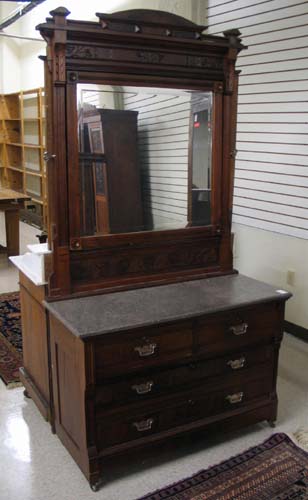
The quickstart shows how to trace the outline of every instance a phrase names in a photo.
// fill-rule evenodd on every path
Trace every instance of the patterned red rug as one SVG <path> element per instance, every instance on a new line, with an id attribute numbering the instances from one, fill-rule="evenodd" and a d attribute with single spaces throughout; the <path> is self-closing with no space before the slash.
<path id="1" fill-rule="evenodd" d="M 161 490 L 145 496 L 138 500 L 308 500 L 308 453 L 296 446 L 287 435 L 280 433 L 272 436 L 263 443 L 249 450 L 218 465 L 202 471 L 189 478 Z"/>
<path id="2" fill-rule="evenodd" d="M 1 294 L 0 297 L 0 376 L 8 388 L 12 388 L 21 386 L 19 379 L 19 367 L 22 366 L 22 343 L 21 318 L 19 292 L 12 292 L 14 293 Z"/>

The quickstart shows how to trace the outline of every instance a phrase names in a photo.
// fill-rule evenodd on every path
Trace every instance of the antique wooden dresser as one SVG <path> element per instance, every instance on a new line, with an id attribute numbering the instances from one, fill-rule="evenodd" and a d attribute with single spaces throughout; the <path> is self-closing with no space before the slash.
<path id="1" fill-rule="evenodd" d="M 204 28 L 172 14 L 147 10 L 135 10 L 106 15 L 97 13 L 98 23 L 68 20 L 69 11 L 58 7 L 38 29 L 47 42 L 46 75 L 48 130 L 49 243 L 53 262 L 44 300 L 48 326 L 43 328 L 48 389 L 42 397 L 44 413 L 94 489 L 98 488 L 106 460 L 192 431 L 233 429 L 265 420 L 274 423 L 277 412 L 276 378 L 285 302 L 291 294 L 239 274 L 233 269 L 231 219 L 235 148 L 237 88 L 238 75 L 235 64 L 238 52 L 243 49 L 238 30 L 229 30 L 222 37 L 203 35 Z M 23 376 L 29 388 L 40 392 L 38 380 L 26 370 Z"/>

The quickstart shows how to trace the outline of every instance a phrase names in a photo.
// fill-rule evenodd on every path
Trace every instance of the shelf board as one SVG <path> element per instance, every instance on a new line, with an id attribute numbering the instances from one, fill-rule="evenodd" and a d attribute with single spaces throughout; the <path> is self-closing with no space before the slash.
<path id="1" fill-rule="evenodd" d="M 37 198 L 35 198 L 36 194 L 33 194 L 32 196 L 31 191 L 27 190 L 27 194 L 31 197 L 31 200 L 29 200 L 38 204 L 43 205 L 43 201 Z"/>
<path id="2" fill-rule="evenodd" d="M 37 212 L 41 212 L 41 215 L 37 215 L 37 224 L 42 225 L 46 219 L 46 191 L 45 184 L 46 180 L 45 165 L 42 158 L 45 148 L 45 125 L 46 121 L 45 94 L 43 87 L 7 94 L 0 94 L 0 167 L 1 179 L 12 185 L 17 184 L 21 192 L 29 195 L 32 199 L 33 204 L 37 206 Z M 30 189 L 26 189 L 30 183 Z M 6 149 L 7 155 L 3 154 Z"/>
<path id="3" fill-rule="evenodd" d="M 45 147 L 42 145 L 28 144 L 24 143 L 24 147 L 26 148 L 33 149 L 41 149 Z"/>
<path id="4" fill-rule="evenodd" d="M 24 170 L 20 168 L 8 165 L 6 168 L 8 168 L 8 169 L 22 173 L 24 172 Z"/>
<path id="5" fill-rule="evenodd" d="M 27 175 L 31 175 L 36 177 L 40 177 L 41 179 L 42 175 L 39 171 L 38 171 L 26 169 L 25 172 Z"/>

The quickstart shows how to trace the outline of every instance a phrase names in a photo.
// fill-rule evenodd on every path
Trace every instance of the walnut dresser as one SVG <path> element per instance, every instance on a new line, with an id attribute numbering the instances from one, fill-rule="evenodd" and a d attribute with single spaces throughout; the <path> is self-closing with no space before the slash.
<path id="1" fill-rule="evenodd" d="M 45 363 L 37 365 L 27 349 L 22 379 L 29 394 L 78 464 L 94 490 L 98 489 L 106 461 L 167 440 L 197 431 L 233 429 L 266 420 L 273 424 L 277 413 L 276 377 L 285 303 L 290 294 L 241 275 L 233 268 L 231 227 L 235 150 L 238 72 L 235 68 L 238 53 L 245 49 L 237 29 L 227 30 L 222 37 L 204 34 L 205 27 L 167 12 L 146 10 L 121 11 L 111 14 L 97 13 L 97 21 L 70 20 L 67 8 L 59 7 L 37 28 L 47 43 L 45 70 L 47 106 L 47 151 L 45 155 L 48 184 L 48 247 L 51 257 L 51 269 L 39 299 L 39 314 L 30 315 L 31 301 L 38 296 L 24 281 L 24 322 L 28 346 L 39 345 Z M 43 299 L 46 319 L 40 306 Z M 32 316 L 37 326 L 31 329 Z"/>
<path id="2" fill-rule="evenodd" d="M 95 490 L 103 470 L 104 461 L 109 457 L 184 433 L 212 428 L 221 429 L 234 429 L 264 420 L 274 424 L 277 412 L 276 377 L 285 301 L 291 295 L 239 274 L 210 279 L 69 300 L 46 304 L 50 317 L 50 335 L 55 429 L 63 444 L 67 447 Z"/>

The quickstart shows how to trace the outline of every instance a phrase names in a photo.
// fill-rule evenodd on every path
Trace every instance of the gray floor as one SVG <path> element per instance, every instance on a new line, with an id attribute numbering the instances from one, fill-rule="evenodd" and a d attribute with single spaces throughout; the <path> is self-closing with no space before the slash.
<path id="1" fill-rule="evenodd" d="M 214 436 L 209 440 L 187 441 L 179 441 L 172 451 L 161 449 L 154 457 L 146 459 L 142 462 L 137 460 L 106 470 L 106 485 L 97 493 L 93 493 L 77 466 L 57 437 L 51 434 L 50 427 L 42 418 L 32 401 L 24 399 L 22 389 L 7 390 L 0 380 L 0 434 L 1 438 L 0 455 L 0 500 L 85 500 L 89 499 L 120 500 L 134 500 L 149 492 L 181 479 L 209 466 L 220 462 L 263 440 L 272 434 L 273 430 L 265 423 L 254 426 L 237 433 Z M 278 382 L 279 404 L 279 414 L 276 431 L 291 433 L 308 424 L 308 345 L 288 335 L 285 335 L 281 351 Z M 0 293 L 18 288 L 18 276 L 14 269 L 9 267 L 3 255 L 0 260 Z M 24 241 L 35 242 L 36 229 L 28 227 L 21 227 Z"/>

